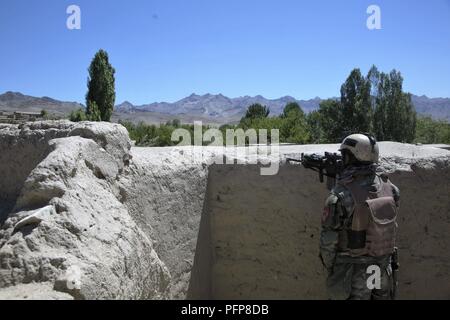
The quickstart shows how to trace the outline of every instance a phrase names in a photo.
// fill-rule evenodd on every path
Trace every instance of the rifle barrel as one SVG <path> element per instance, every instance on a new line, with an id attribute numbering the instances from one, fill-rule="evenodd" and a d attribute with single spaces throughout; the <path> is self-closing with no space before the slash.
<path id="1" fill-rule="evenodd" d="M 302 160 L 300 159 L 286 158 L 286 161 L 291 162 L 295 162 L 302 163 Z"/>

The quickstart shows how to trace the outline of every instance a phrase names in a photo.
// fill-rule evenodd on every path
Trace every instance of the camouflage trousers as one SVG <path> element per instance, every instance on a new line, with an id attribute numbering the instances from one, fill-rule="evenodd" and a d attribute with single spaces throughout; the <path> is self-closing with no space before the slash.
<path id="1" fill-rule="evenodd" d="M 334 264 L 333 269 L 330 273 L 327 279 L 327 287 L 330 298 L 334 300 L 388 300 L 393 299 L 392 294 L 393 286 L 392 271 L 389 258 L 369 263 L 364 263 L 364 261 L 357 261 L 356 263 L 344 261 L 338 261 Z M 368 284 L 368 280 L 371 275 L 368 268 L 375 265 L 378 266 L 380 271 L 380 287 L 371 289 Z"/>

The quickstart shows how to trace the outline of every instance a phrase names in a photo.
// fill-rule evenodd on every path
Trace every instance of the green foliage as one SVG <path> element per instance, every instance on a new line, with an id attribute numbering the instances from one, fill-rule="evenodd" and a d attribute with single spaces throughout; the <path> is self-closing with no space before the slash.
<path id="1" fill-rule="evenodd" d="M 297 103 L 293 102 L 286 105 L 282 114 L 280 118 L 281 118 L 282 122 L 280 130 L 280 140 L 281 142 L 302 144 L 307 143 L 310 139 L 310 135 L 305 115 L 301 107 Z"/>
<path id="2" fill-rule="evenodd" d="M 111 66 L 107 52 L 103 50 L 99 50 L 96 54 L 91 63 L 89 68 L 88 89 L 86 96 L 87 109 L 86 113 L 90 119 L 98 119 L 97 110 L 92 108 L 97 107 L 100 114 L 100 121 L 109 121 L 113 112 L 115 100 L 115 69 Z"/>
<path id="3" fill-rule="evenodd" d="M 241 128 L 245 130 L 251 129 L 255 129 L 259 135 L 260 129 L 267 129 L 268 142 L 272 141 L 271 130 L 274 129 L 279 129 L 279 141 L 282 143 L 305 143 L 309 141 L 310 137 L 305 115 L 300 106 L 296 103 L 290 103 L 286 105 L 281 116 L 277 117 L 268 117 L 269 112 L 267 108 L 260 105 L 253 105 L 248 108 L 246 115 L 246 117 L 242 118 L 237 128 Z M 259 116 L 249 116 L 255 114 Z"/>
<path id="4" fill-rule="evenodd" d="M 193 144 L 194 130 L 194 125 L 186 125 L 178 124 L 178 121 L 170 121 L 166 124 L 154 125 L 149 125 L 142 122 L 136 124 L 126 121 L 120 121 L 118 122 L 127 128 L 131 140 L 134 140 L 137 146 L 156 147 L 171 146 L 178 145 L 179 141 L 172 141 L 172 134 L 175 130 L 180 128 L 185 129 L 190 132 L 191 141 L 188 141 L 189 144 Z M 211 127 L 208 126 L 202 126 L 202 131 L 203 133 Z M 208 143 L 202 143 L 205 145 Z"/>
<path id="5" fill-rule="evenodd" d="M 281 128 L 280 142 L 300 144 L 304 144 L 310 142 L 310 135 L 307 124 L 305 118 L 297 119 L 288 119 L 283 124 Z"/>
<path id="6" fill-rule="evenodd" d="M 304 116 L 304 113 L 300 106 L 297 102 L 291 102 L 286 105 L 281 116 L 281 117 L 285 118 L 289 117 L 290 114 L 294 114 L 300 116 Z"/>
<path id="7" fill-rule="evenodd" d="M 376 72 L 369 73 L 372 79 L 371 84 L 374 88 L 372 93 L 377 94 L 373 97 L 374 101 L 374 115 L 373 126 L 374 132 L 378 140 L 387 140 L 403 142 L 411 142 L 415 139 L 416 117 L 416 112 L 411 100 L 411 95 L 402 91 L 402 87 L 403 83 L 403 79 L 400 73 L 393 69 L 389 74 L 379 73 L 374 66 L 371 70 L 376 70 Z"/>
<path id="8" fill-rule="evenodd" d="M 43 119 L 47 119 L 49 117 L 48 112 L 44 109 L 42 109 L 40 113 L 40 115 Z"/>
<path id="9" fill-rule="evenodd" d="M 306 116 L 306 120 L 310 137 L 308 143 L 318 144 L 322 143 L 327 142 L 327 139 L 325 138 L 325 134 L 322 127 L 323 120 L 322 119 L 322 114 L 318 111 L 312 111 Z"/>
<path id="10" fill-rule="evenodd" d="M 259 135 L 261 129 L 267 130 L 267 141 L 268 143 L 272 142 L 272 129 L 280 129 L 283 123 L 282 119 L 279 117 L 267 117 L 265 118 L 244 119 L 237 127 L 244 130 L 255 129 L 258 135 Z M 283 142 L 280 134 L 279 138 L 281 143 Z"/>
<path id="11" fill-rule="evenodd" d="M 86 114 L 87 119 L 90 121 L 102 121 L 101 114 L 101 113 L 98 106 L 95 101 L 89 101 L 87 105 L 87 110 L 89 110 L 89 113 Z"/>
<path id="12" fill-rule="evenodd" d="M 444 121 L 435 121 L 430 118 L 417 118 L 410 94 L 403 92 L 403 79 L 400 73 L 394 70 L 387 74 L 379 71 L 374 65 L 366 77 L 362 76 L 359 69 L 354 69 L 341 87 L 341 100 L 328 99 L 321 102 L 318 110 L 305 115 L 301 107 L 295 102 L 287 104 L 280 116 L 269 117 L 270 112 L 268 108 L 259 104 L 254 104 L 249 107 L 245 115 L 237 125 L 223 125 L 219 129 L 222 133 L 224 143 L 226 143 L 226 133 L 228 129 L 241 129 L 245 131 L 255 128 L 257 136 L 263 130 L 267 130 L 268 142 L 272 142 L 271 129 L 279 129 L 279 143 L 340 143 L 345 136 L 352 133 L 365 133 L 374 132 L 379 141 L 388 140 L 403 142 L 432 143 L 450 143 L 450 124 Z M 129 131 L 131 139 L 136 141 L 137 146 L 171 146 L 179 143 L 171 141 L 172 132 L 179 127 L 189 131 L 192 139 L 194 135 L 194 125 L 182 125 L 179 120 L 175 119 L 159 126 L 147 125 L 142 122 L 136 125 L 128 122 L 121 122 Z M 83 110 L 72 113 L 71 118 L 81 121 L 86 119 Z M 91 114 L 97 114 L 98 104 L 94 101 L 87 104 Z M 202 132 L 209 130 L 209 126 L 202 126 Z M 246 143 L 251 143 L 247 137 Z M 210 144 L 203 141 L 204 145 Z"/>
<path id="13" fill-rule="evenodd" d="M 395 140 L 410 143 L 414 141 L 416 133 L 417 117 L 414 105 L 413 105 L 410 92 L 402 95 L 402 99 L 399 106 L 400 112 L 400 116 L 397 122 L 397 130 L 398 128 L 397 136 Z"/>
<path id="14" fill-rule="evenodd" d="M 270 112 L 269 108 L 260 104 L 256 103 L 248 107 L 248 108 L 244 117 L 246 119 L 266 118 L 267 118 L 270 113 Z"/>
<path id="15" fill-rule="evenodd" d="M 172 123 L 171 125 L 176 128 L 180 127 L 181 123 L 182 122 L 178 119 L 174 119 L 173 121 L 172 119 Z"/>
<path id="16" fill-rule="evenodd" d="M 87 109 L 89 109 L 91 113 L 87 114 L 82 108 L 72 111 L 69 117 L 70 121 L 76 122 L 85 121 L 101 121 L 101 117 L 99 109 L 96 103 L 92 101 L 90 101 L 89 100 Z"/>
<path id="17" fill-rule="evenodd" d="M 75 110 L 71 112 L 69 117 L 70 121 L 77 122 L 85 121 L 88 120 L 87 118 L 84 110 L 80 108 L 80 109 Z"/>
<path id="18" fill-rule="evenodd" d="M 347 133 L 364 132 L 368 132 L 371 130 L 372 118 L 372 112 L 370 94 L 370 83 L 361 73 L 359 69 L 354 69 L 341 87 L 341 114 L 339 128 L 340 126 L 340 136 L 346 135 Z"/>
<path id="19" fill-rule="evenodd" d="M 343 137 L 347 134 L 345 124 L 343 109 L 344 108 L 340 102 L 332 99 L 328 99 L 321 102 L 319 107 L 318 114 L 314 115 L 314 119 L 317 123 L 320 129 L 320 138 L 322 142 L 326 142 L 335 143 L 341 142 Z"/>
<path id="20" fill-rule="evenodd" d="M 177 128 L 181 126 L 181 121 L 178 119 L 172 119 L 174 120 L 169 120 L 164 124 L 167 126 L 171 126 Z"/>
<path id="21" fill-rule="evenodd" d="M 393 69 L 389 74 L 381 73 L 373 65 L 367 76 L 363 77 L 359 69 L 354 69 L 341 87 L 341 96 L 340 101 L 328 100 L 321 102 L 318 115 L 314 114 L 309 120 L 308 124 L 311 131 L 312 141 L 331 142 L 336 143 L 341 141 L 347 135 L 353 133 L 368 133 L 373 132 L 379 141 L 388 140 L 403 142 L 411 142 L 415 139 L 416 113 L 409 94 L 402 90 L 403 79 L 400 73 Z"/>
<path id="22" fill-rule="evenodd" d="M 417 119 L 416 134 L 414 142 L 418 143 L 429 144 L 438 144 L 436 143 L 450 144 L 450 123 L 442 120 L 434 120 L 430 117 L 418 117 Z"/>
<path id="23" fill-rule="evenodd" d="M 171 136 L 172 132 L 175 128 L 169 125 L 162 125 L 158 126 L 152 125 L 148 125 L 143 122 L 141 122 L 136 125 L 130 122 L 118 122 L 127 128 L 131 140 L 134 140 L 137 146 L 152 146 L 156 147 L 165 146 L 171 146 L 176 144 L 171 141 Z"/>

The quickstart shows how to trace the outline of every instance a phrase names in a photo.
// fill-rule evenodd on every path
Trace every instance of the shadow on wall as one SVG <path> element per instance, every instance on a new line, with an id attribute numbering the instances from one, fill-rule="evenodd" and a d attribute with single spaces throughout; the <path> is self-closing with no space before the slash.
<path id="1" fill-rule="evenodd" d="M 327 193 L 325 185 L 319 183 L 317 175 L 298 166 L 282 166 L 277 176 L 259 176 L 259 166 L 230 165 L 214 165 L 210 167 L 207 194 L 204 205 L 198 238 L 196 252 L 187 299 L 326 299 L 325 282 L 325 272 L 318 257 L 321 212 Z M 399 222 L 399 240 L 401 269 L 399 299 L 450 298 L 450 254 L 448 250 L 450 243 L 450 217 L 449 188 L 450 168 L 447 164 L 438 162 L 431 166 L 412 165 L 413 171 L 398 171 L 391 175 L 391 179 L 401 190 L 401 206 Z"/>
<path id="2" fill-rule="evenodd" d="M 213 299 L 212 292 L 212 276 L 211 272 L 213 259 L 213 249 L 211 237 L 212 229 L 211 231 L 210 212 L 207 199 L 209 199 L 209 189 L 205 198 L 205 199 L 201 218 L 194 259 L 188 290 L 186 298 L 189 300 L 208 300 Z"/>
<path id="3" fill-rule="evenodd" d="M 303 170 L 296 166 L 283 166 L 277 176 L 261 176 L 259 165 L 245 165 L 224 166 L 214 165 L 210 167 L 207 193 L 204 206 L 189 290 L 188 299 L 295 299 L 299 298 L 318 299 L 325 299 L 324 272 L 318 257 L 319 226 L 323 203 L 327 193 L 324 185 L 319 183 L 316 173 Z"/>
<path id="4" fill-rule="evenodd" d="M 6 137 L 1 140 L 0 165 L 0 226 L 6 220 L 7 216 L 15 206 L 16 201 L 27 178 L 35 167 L 43 160 L 45 159 L 51 150 L 47 140 L 41 139 L 31 142 L 24 139 L 12 137 Z"/>

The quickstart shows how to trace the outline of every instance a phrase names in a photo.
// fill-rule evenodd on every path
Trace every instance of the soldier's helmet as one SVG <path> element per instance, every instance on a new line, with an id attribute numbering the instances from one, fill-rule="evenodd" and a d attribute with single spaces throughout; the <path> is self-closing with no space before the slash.
<path id="1" fill-rule="evenodd" d="M 340 151 L 348 150 L 356 159 L 358 161 L 362 163 L 374 163 L 378 162 L 379 158 L 379 148 L 375 138 L 368 134 L 352 134 L 344 139 L 339 150 Z"/>

